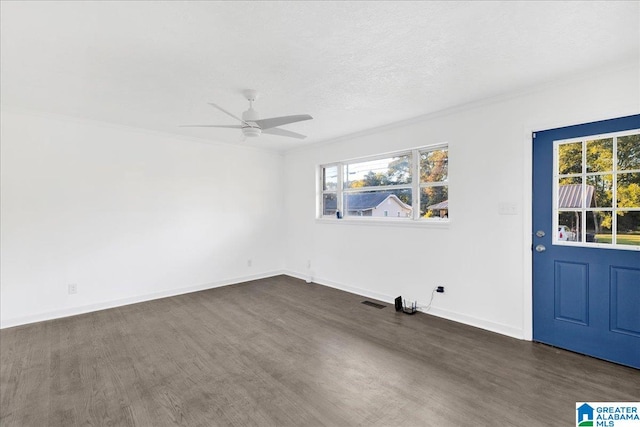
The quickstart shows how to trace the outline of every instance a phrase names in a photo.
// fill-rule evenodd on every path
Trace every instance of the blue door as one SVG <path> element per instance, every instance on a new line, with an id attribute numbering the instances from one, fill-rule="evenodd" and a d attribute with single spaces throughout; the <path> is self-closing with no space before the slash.
<path id="1" fill-rule="evenodd" d="M 640 369 L 640 115 L 535 132 L 533 139 L 533 340 Z"/>

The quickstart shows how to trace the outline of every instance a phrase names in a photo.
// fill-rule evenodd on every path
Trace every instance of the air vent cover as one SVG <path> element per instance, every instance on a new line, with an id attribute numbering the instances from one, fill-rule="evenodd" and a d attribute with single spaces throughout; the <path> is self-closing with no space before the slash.
<path id="1" fill-rule="evenodd" d="M 379 304 L 369 301 L 362 301 L 362 305 L 363 304 L 380 309 L 382 309 L 386 307 L 385 305 Z"/>

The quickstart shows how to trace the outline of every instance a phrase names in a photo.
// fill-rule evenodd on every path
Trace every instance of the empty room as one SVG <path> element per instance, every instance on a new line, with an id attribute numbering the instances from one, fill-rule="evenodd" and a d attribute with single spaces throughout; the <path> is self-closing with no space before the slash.
<path id="1" fill-rule="evenodd" d="M 7 426 L 640 426 L 640 1 L 10 1 L 0 0 L 0 426 Z"/>

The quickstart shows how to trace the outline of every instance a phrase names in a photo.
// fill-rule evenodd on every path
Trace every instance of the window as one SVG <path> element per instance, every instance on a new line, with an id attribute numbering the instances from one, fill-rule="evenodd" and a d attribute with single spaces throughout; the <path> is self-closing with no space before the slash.
<path id="1" fill-rule="evenodd" d="M 443 218 L 448 218 L 448 152 L 447 148 L 442 148 L 433 150 L 423 150 L 419 151 L 420 161 L 420 214 L 426 218 L 438 217 Z"/>
<path id="2" fill-rule="evenodd" d="M 607 247 L 621 249 L 640 249 L 640 130 L 634 130 L 569 140 L 556 141 L 554 147 L 554 229 L 557 230 L 554 240 L 554 244 Z"/>
<path id="3" fill-rule="evenodd" d="M 442 145 L 434 147 L 425 147 L 402 152 L 325 165 L 320 166 L 321 184 L 320 217 L 350 218 L 359 217 L 381 218 L 391 221 L 397 220 L 440 219 L 448 218 L 448 147 Z"/>
<path id="4" fill-rule="evenodd" d="M 337 210 L 338 177 L 338 166 L 330 166 L 322 168 L 322 204 L 323 208 L 322 215 L 335 215 Z"/>

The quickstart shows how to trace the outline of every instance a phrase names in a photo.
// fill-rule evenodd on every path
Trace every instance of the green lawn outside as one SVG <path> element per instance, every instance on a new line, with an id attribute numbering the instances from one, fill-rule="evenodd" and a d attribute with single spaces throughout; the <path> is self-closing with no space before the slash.
<path id="1" fill-rule="evenodd" d="M 617 234 L 617 244 L 628 245 L 640 245 L 640 234 Z M 596 243 L 611 243 L 612 239 L 612 235 L 598 234 L 596 236 Z"/>

